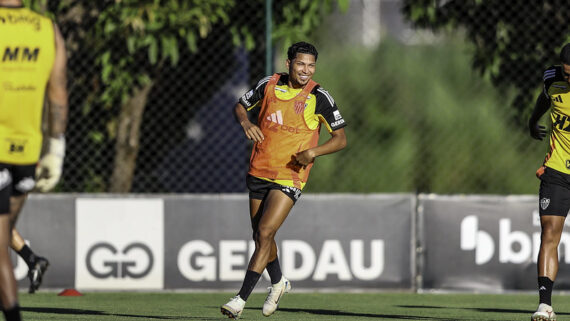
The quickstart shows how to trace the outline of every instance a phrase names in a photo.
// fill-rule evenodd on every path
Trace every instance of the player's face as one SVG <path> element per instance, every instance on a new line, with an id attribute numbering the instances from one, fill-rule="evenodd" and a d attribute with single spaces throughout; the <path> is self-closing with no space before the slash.
<path id="1" fill-rule="evenodd" d="M 564 64 L 563 65 L 563 76 L 568 83 L 570 83 L 570 65 Z"/>
<path id="2" fill-rule="evenodd" d="M 314 55 L 301 53 L 297 53 L 296 57 L 291 61 L 287 60 L 286 64 L 289 71 L 289 85 L 293 88 L 301 88 L 305 86 L 313 76 L 315 72 L 316 68 L 316 61 Z"/>

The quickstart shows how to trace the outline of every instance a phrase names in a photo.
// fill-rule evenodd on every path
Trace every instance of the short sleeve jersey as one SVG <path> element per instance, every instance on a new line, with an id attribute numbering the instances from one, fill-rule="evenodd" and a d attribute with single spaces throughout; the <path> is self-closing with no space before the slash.
<path id="1" fill-rule="evenodd" d="M 550 150 L 545 161 L 545 166 L 552 168 L 563 173 L 570 174 L 570 86 L 564 78 L 562 66 L 557 65 L 547 68 L 543 76 L 544 84 L 543 94 L 551 101 L 551 108 L 550 115 L 552 126 L 552 131 L 550 135 Z"/>
<path id="2" fill-rule="evenodd" d="M 312 129 L 317 128 L 322 122 L 329 132 L 345 127 L 346 123 L 341 114 L 332 96 L 326 90 L 317 85 L 312 91 L 306 102 L 307 105 L 304 112 L 304 116 L 308 127 Z M 264 96 L 266 86 L 271 77 L 267 77 L 260 80 L 256 86 L 250 90 L 239 99 L 239 103 L 243 105 L 248 111 L 261 106 Z M 295 89 L 291 88 L 287 85 L 288 81 L 288 75 L 283 75 L 275 87 L 275 93 L 277 98 L 285 100 L 291 99 L 297 95 L 302 89 Z"/>

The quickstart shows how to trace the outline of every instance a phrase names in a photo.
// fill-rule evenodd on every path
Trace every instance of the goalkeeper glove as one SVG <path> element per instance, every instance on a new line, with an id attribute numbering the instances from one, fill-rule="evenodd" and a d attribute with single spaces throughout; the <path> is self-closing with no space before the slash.
<path id="1" fill-rule="evenodd" d="M 62 172 L 63 161 L 65 153 L 65 139 L 63 135 L 57 138 L 49 137 L 49 145 L 46 153 L 40 160 L 36 169 L 36 176 L 37 180 L 36 185 L 36 190 L 43 192 L 47 192 L 53 189 L 57 184 L 61 176 Z"/>

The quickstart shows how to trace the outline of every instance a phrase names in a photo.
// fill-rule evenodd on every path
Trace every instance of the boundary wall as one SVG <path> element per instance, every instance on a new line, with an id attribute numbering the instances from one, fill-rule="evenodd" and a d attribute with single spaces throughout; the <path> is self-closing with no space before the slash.
<path id="1" fill-rule="evenodd" d="M 540 238 L 537 196 L 486 196 L 478 195 L 454 196 L 419 194 L 308 194 L 301 197 L 276 236 L 282 270 L 297 289 L 343 290 L 454 290 L 498 292 L 506 290 L 534 290 L 536 281 L 536 260 Z M 241 284 L 249 258 L 254 249 L 246 194 L 140 195 L 82 194 L 31 195 L 20 217 L 17 227 L 36 253 L 49 259 L 51 264 L 41 288 L 76 288 L 80 290 L 237 290 Z M 560 266 L 557 289 L 570 289 L 570 234 L 563 232 L 560 250 Z M 28 288 L 27 268 L 21 259 L 12 253 L 15 273 L 21 288 Z M 269 285 L 266 272 L 261 283 Z"/>

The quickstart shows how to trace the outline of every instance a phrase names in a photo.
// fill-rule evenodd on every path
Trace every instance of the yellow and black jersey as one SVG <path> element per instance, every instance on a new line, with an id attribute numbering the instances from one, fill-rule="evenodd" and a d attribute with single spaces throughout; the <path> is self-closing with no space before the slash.
<path id="1" fill-rule="evenodd" d="M 341 114 L 334 100 L 330 94 L 320 86 L 316 86 L 311 92 L 307 100 L 304 112 L 305 120 L 309 128 L 316 129 L 322 122 L 330 132 L 345 127 L 346 123 Z M 239 99 L 239 103 L 243 105 L 248 111 L 260 106 L 265 94 L 265 88 L 271 77 L 269 76 L 260 80 L 256 86 L 250 90 Z M 275 93 L 277 98 L 283 100 L 288 100 L 293 98 L 301 92 L 302 88 L 296 89 L 288 87 L 288 74 L 283 74 L 275 87 Z"/>
<path id="2" fill-rule="evenodd" d="M 550 151 L 545 161 L 545 166 L 549 167 L 564 173 L 570 174 L 570 86 L 564 77 L 562 66 L 550 66 L 544 73 L 544 87 L 543 94 L 551 101 L 551 109 L 550 116 L 552 124 L 552 131 L 550 135 Z"/>
<path id="3" fill-rule="evenodd" d="M 11 164 L 35 164 L 39 158 L 42 142 L 41 123 L 46 86 L 55 60 L 55 37 L 53 21 L 26 8 L 0 6 L 0 162 Z"/>

